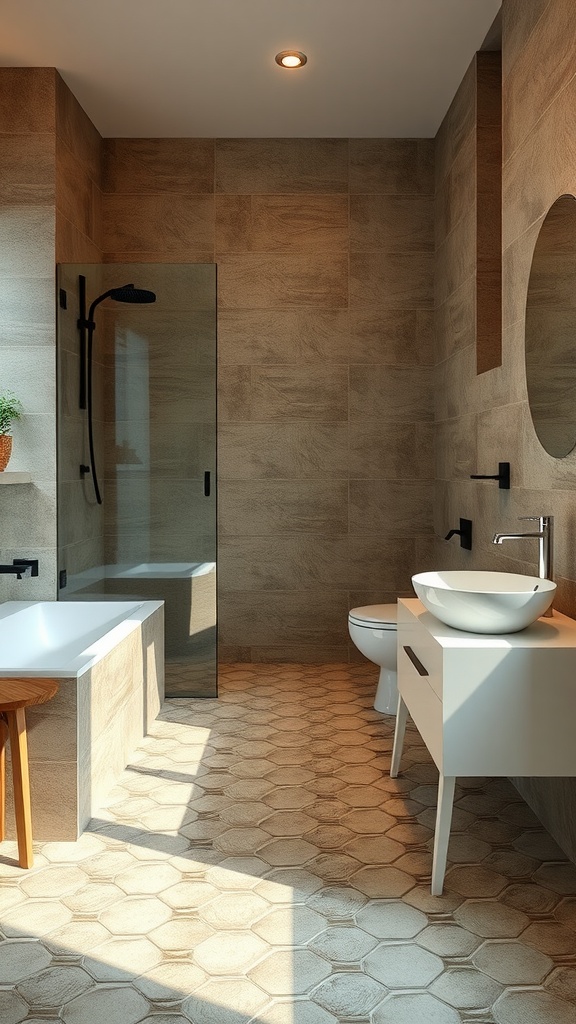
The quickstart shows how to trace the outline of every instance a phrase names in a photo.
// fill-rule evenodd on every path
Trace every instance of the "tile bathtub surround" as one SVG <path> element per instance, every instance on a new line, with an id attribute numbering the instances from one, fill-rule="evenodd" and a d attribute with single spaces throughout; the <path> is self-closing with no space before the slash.
<path id="1" fill-rule="evenodd" d="M 360 1020 L 374 1024 L 516 1024 L 520 1021 L 572 1024 L 576 1010 L 576 872 L 506 780 L 459 779 L 445 892 L 441 899 L 428 894 L 437 774 L 416 731 L 410 726 L 401 777 L 388 778 L 394 721 L 372 711 L 375 676 L 372 666 L 237 665 L 223 667 L 219 701 L 169 701 L 90 828 L 77 843 L 36 843 L 36 867 L 27 873 L 14 866 L 15 843 L 0 846 L 0 1014 L 5 1022 L 58 1021 L 68 1024 L 249 1024 L 336 1024 L 340 1020 Z"/>

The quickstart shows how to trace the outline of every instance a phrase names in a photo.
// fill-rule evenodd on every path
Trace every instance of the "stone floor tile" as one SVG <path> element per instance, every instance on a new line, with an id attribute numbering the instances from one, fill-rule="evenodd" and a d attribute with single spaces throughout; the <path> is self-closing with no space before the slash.
<path id="1" fill-rule="evenodd" d="M 272 904 L 300 903 L 323 887 L 323 880 L 305 869 L 296 867 L 272 869 L 256 886 L 255 891 Z"/>
<path id="2" fill-rule="evenodd" d="M 315 936 L 308 944 L 310 949 L 324 957 L 336 967 L 351 964 L 358 964 L 376 947 L 378 940 L 359 927 L 335 926 L 324 930 Z"/>
<path id="3" fill-rule="evenodd" d="M 303 865 L 318 853 L 318 849 L 304 840 L 298 839 L 279 839 L 262 846 L 258 852 L 271 866 L 288 866 Z"/>
<path id="4" fill-rule="evenodd" d="M 454 917 L 458 924 L 475 934 L 484 938 L 514 938 L 521 934 L 531 921 L 528 916 L 523 913 L 495 900 L 472 900 L 465 903 L 454 911 Z"/>
<path id="5" fill-rule="evenodd" d="M 493 897 L 502 891 L 506 885 L 507 879 L 498 873 L 482 866 L 468 866 L 464 867 L 454 867 L 446 874 L 446 887 L 455 891 L 466 897 Z"/>
<path id="6" fill-rule="evenodd" d="M 250 928 L 256 922 L 270 909 L 270 904 L 264 899 L 252 892 L 241 892 L 239 893 L 227 893 L 219 895 L 213 900 L 203 905 L 198 912 L 200 917 L 216 931 L 222 930 Z"/>
<path id="7" fill-rule="evenodd" d="M 390 989 L 402 989 L 427 988 L 443 970 L 443 962 L 439 957 L 413 943 L 383 943 L 370 953 L 365 962 L 365 970 L 372 977 Z"/>
<path id="8" fill-rule="evenodd" d="M 272 910 L 251 926 L 254 932 L 271 945 L 299 946 L 307 943 L 327 926 L 323 917 L 306 907 L 300 906 Z"/>
<path id="9" fill-rule="evenodd" d="M 328 886 L 319 890 L 306 900 L 308 906 L 331 922 L 349 921 L 354 920 L 354 916 L 368 903 L 368 899 L 363 893 L 352 887 L 338 886 Z"/>
<path id="10" fill-rule="evenodd" d="M 201 986 L 207 979 L 206 974 L 189 959 L 165 961 L 152 966 L 133 983 L 146 998 L 156 1003 L 173 1003 L 182 1000 Z"/>
<path id="11" fill-rule="evenodd" d="M 348 1019 L 353 1018 L 366 1019 L 387 994 L 387 989 L 380 983 L 362 973 L 334 973 L 309 993 L 311 999 L 338 1018 Z"/>
<path id="12" fill-rule="evenodd" d="M 212 936 L 213 930 L 203 921 L 187 917 L 176 918 L 147 933 L 149 938 L 163 951 L 169 954 L 180 953 L 188 954 L 197 944 Z"/>
<path id="13" fill-rule="evenodd" d="M 535 914 L 544 914 L 552 912 L 560 901 L 559 895 L 551 890 L 535 883 L 518 883 L 509 886 L 499 895 L 502 902 L 528 915 Z"/>
<path id="14" fill-rule="evenodd" d="M 94 978 L 85 970 L 74 964 L 65 965 L 59 964 L 54 964 L 37 974 L 20 983 L 17 987 L 17 991 L 24 998 L 31 1008 L 60 1007 L 83 993 L 94 985 Z M 0 1012 L 0 1020 L 5 1024 L 4 1018 Z"/>
<path id="15" fill-rule="evenodd" d="M 13 990 L 0 990 L 0 1019 L 3 1024 L 19 1024 L 27 1016 L 29 1007 L 25 1001 Z"/>
<path id="16" fill-rule="evenodd" d="M 129 937 L 112 937 L 100 945 L 94 947 L 83 961 L 83 967 L 97 982 L 130 982 L 137 976 L 160 962 L 162 955 L 159 948 L 142 935 Z"/>
<path id="17" fill-rule="evenodd" d="M 146 1015 L 150 1005 L 138 991 L 131 986 L 107 986 L 101 985 L 81 995 L 66 1005 L 62 1012 L 62 1018 L 65 1024 L 136 1024 Z"/>
<path id="18" fill-rule="evenodd" d="M 57 929 L 44 937 L 43 942 L 47 949 L 60 959 L 73 960 L 80 960 L 84 954 L 110 937 L 110 933 L 100 922 L 92 920 L 73 920 L 69 924 Z"/>
<path id="19" fill-rule="evenodd" d="M 104 910 L 100 916 L 101 923 L 113 934 L 124 935 L 130 935 L 145 934 L 149 931 L 158 927 L 168 921 L 171 915 L 170 909 L 159 899 L 152 897 L 139 897 L 135 896 L 125 898 L 113 906 Z"/>
<path id="20" fill-rule="evenodd" d="M 550 958 L 518 941 L 488 941 L 476 952 L 473 958 L 474 965 L 485 974 L 504 985 L 532 985 L 542 983 L 553 967 L 553 963 Z"/>
<path id="21" fill-rule="evenodd" d="M 528 992 L 505 992 L 493 1007 L 494 1020 L 499 1024 L 574 1024 L 574 1005 L 549 993 L 537 991 Z"/>
<path id="22" fill-rule="evenodd" d="M 460 1024 L 461 1018 L 457 1011 L 428 993 L 399 995 L 393 994 L 376 1009 L 372 1017 L 374 1024 Z"/>
<path id="23" fill-rule="evenodd" d="M 536 882 L 563 896 L 576 895 L 576 866 L 566 861 L 558 863 L 547 863 L 538 868 L 533 877 Z"/>
<path id="24" fill-rule="evenodd" d="M 220 893 L 215 887 L 206 882 L 199 881 L 181 881 L 158 894 L 159 898 L 170 907 L 175 910 L 190 910 L 197 909 L 216 897 Z"/>
<path id="25" fill-rule="evenodd" d="M 179 882 L 181 875 L 172 867 L 165 863 L 158 864 L 140 864 L 116 875 L 115 885 L 129 895 L 144 894 L 158 894 Z"/>
<path id="26" fill-rule="evenodd" d="M 249 972 L 250 979 L 271 996 L 280 996 L 301 995 L 309 991 L 330 974 L 331 969 L 324 959 L 307 950 L 295 950 L 275 951 L 256 964 Z"/>
<path id="27" fill-rule="evenodd" d="M 481 943 L 481 939 L 476 935 L 457 925 L 448 923 L 429 925 L 418 936 L 417 940 L 418 944 L 442 957 L 462 957 L 469 956 Z"/>
<path id="28" fill-rule="evenodd" d="M 544 984 L 547 990 L 557 996 L 572 1003 L 576 1004 L 576 967 L 572 966 L 564 966 L 554 969 L 546 979 Z"/>
<path id="29" fill-rule="evenodd" d="M 265 954 L 269 948 L 266 943 L 253 933 L 241 930 L 233 932 L 220 931 L 195 946 L 193 950 L 194 961 L 208 974 L 216 976 L 233 974 L 247 971 L 249 967 Z"/>
<path id="30" fill-rule="evenodd" d="M 38 941 L 29 941 L 7 940 L 1 943 L 0 970 L 0 985 L 9 985 L 21 982 L 42 971 L 51 963 L 52 957 L 49 951 Z"/>
<path id="31" fill-rule="evenodd" d="M 354 886 L 368 896 L 374 898 L 392 898 L 402 896 L 414 887 L 414 878 L 402 871 L 392 866 L 376 866 L 370 865 L 362 868 L 352 875 L 351 881 Z"/>
<path id="32" fill-rule="evenodd" d="M 576 937 L 572 929 L 561 924 L 557 921 L 538 921 L 530 924 L 528 928 L 522 933 L 522 942 L 538 950 L 551 956 L 571 955 L 576 957 Z"/>
<path id="33" fill-rule="evenodd" d="M 303 998 L 275 999 L 272 1005 L 266 1009 L 261 1018 L 263 1024 L 338 1024 L 337 1018 L 309 999 Z"/>
<path id="34" fill-rule="evenodd" d="M 459 969 L 446 970 L 436 979 L 430 987 L 430 993 L 456 1009 L 477 1011 L 483 1009 L 489 1011 L 493 1004 L 503 992 L 503 987 L 489 977 L 479 971 L 469 967 L 464 967 Z"/>
<path id="35" fill-rule="evenodd" d="M 68 923 L 72 920 L 72 912 L 62 903 L 57 900 L 43 899 L 31 899 L 12 907 L 5 911 L 2 916 L 2 930 L 6 936 L 20 938 L 27 936 L 37 938 L 45 935 Z"/>

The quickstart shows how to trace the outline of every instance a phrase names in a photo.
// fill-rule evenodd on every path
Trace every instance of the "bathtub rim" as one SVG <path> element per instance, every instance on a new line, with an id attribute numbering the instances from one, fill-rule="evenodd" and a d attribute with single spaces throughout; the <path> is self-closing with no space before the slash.
<path id="1" fill-rule="evenodd" d="M 161 608 L 164 616 L 164 600 L 152 601 L 80 601 L 76 602 L 46 601 L 11 601 L 0 604 L 0 622 L 28 608 L 40 605 L 47 605 L 62 608 L 81 608 L 86 611 L 91 605 L 109 609 L 112 604 L 125 606 L 128 616 L 110 628 L 83 650 L 78 653 L 74 660 L 84 659 L 81 664 L 41 668 L 37 666 L 22 668 L 3 668 L 0 649 L 0 678 L 36 678 L 78 679 L 92 668 L 127 636 L 141 626 L 143 622 Z"/>

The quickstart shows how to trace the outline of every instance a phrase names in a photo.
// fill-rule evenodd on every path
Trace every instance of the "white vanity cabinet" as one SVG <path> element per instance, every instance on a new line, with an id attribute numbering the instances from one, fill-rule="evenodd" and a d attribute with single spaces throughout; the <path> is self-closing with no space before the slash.
<path id="1" fill-rule="evenodd" d="M 456 776 L 576 776 L 576 621 L 555 612 L 552 618 L 542 618 L 522 632 L 503 635 L 484 635 L 463 632 L 444 625 L 415 600 L 398 600 L 398 677 L 399 701 L 391 769 L 392 778 L 398 776 L 407 716 L 409 712 L 440 772 L 432 878 L 432 894 L 442 894 Z"/>

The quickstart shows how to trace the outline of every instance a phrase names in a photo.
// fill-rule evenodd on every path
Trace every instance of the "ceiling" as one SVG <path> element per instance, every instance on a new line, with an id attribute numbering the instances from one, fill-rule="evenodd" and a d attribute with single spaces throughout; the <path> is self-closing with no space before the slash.
<path id="1" fill-rule="evenodd" d="M 434 136 L 475 51 L 480 48 L 501 5 L 501 0 L 1 0 L 0 66 L 56 66 L 104 137 L 425 137 Z M 296 48 L 308 54 L 308 64 L 300 70 L 281 70 L 273 60 L 278 50 Z"/>

